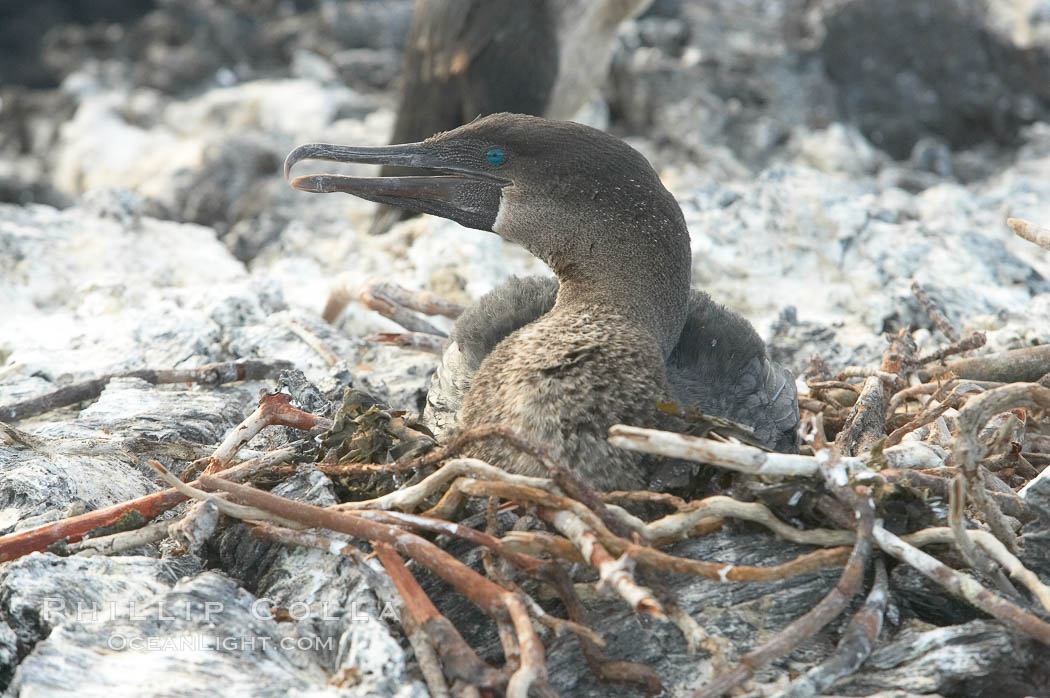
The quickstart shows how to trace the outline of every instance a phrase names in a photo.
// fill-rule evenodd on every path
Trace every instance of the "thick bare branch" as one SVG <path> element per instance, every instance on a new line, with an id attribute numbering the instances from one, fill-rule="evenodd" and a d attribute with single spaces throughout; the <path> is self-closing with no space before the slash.
<path id="1" fill-rule="evenodd" d="M 42 396 L 0 406 L 0 421 L 17 421 L 98 397 L 111 379 L 129 377 L 138 378 L 153 384 L 196 383 L 203 386 L 212 387 L 232 382 L 275 378 L 283 370 L 292 368 L 292 363 L 284 360 L 247 359 L 233 362 L 215 363 L 192 369 L 141 369 L 111 374 L 69 385 Z"/>
<path id="2" fill-rule="evenodd" d="M 148 520 L 186 500 L 187 496 L 171 488 L 142 497 L 51 523 L 25 531 L 20 531 L 0 537 L 0 562 L 12 560 L 32 552 L 45 550 L 50 544 L 63 540 L 73 542 L 80 541 L 90 531 L 116 523 L 133 512 Z M 218 476 L 232 480 L 242 480 L 263 469 L 289 460 L 295 456 L 295 447 L 289 446 L 252 459 L 221 472 Z"/>
<path id="3" fill-rule="evenodd" d="M 872 534 L 882 550 L 912 567 L 953 594 L 1046 645 L 1050 647 L 1050 624 L 1019 608 L 1011 602 L 998 596 L 985 588 L 972 578 L 956 571 L 929 555 L 914 547 L 880 526 L 876 526 Z"/>

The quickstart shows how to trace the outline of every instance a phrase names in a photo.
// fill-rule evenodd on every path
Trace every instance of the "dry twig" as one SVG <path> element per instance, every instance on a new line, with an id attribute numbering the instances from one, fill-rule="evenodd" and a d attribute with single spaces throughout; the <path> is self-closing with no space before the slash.
<path id="1" fill-rule="evenodd" d="M 407 332 L 399 333 L 385 332 L 368 335 L 366 340 L 408 349 L 414 349 L 438 355 L 443 354 L 446 340 L 436 335 L 420 332 Z"/>
<path id="2" fill-rule="evenodd" d="M 192 369 L 140 369 L 111 374 L 69 385 L 42 396 L 0 406 L 0 421 L 16 421 L 39 415 L 59 408 L 98 398 L 109 381 L 115 378 L 138 378 L 153 384 L 195 383 L 209 388 L 233 382 L 275 378 L 280 371 L 292 368 L 291 362 L 283 360 L 246 359 L 237 361 L 211 364 Z"/>
<path id="3" fill-rule="evenodd" d="M 364 283 L 357 294 L 366 307 L 378 312 L 411 332 L 417 332 L 445 338 L 447 334 L 412 312 L 411 309 L 416 306 L 429 307 L 434 310 L 447 308 L 448 303 L 433 294 L 424 294 L 437 303 L 429 306 L 425 303 L 415 303 L 413 296 L 404 289 L 392 283 L 371 280 Z M 422 295 L 426 292 L 416 292 Z"/>
<path id="4" fill-rule="evenodd" d="M 942 309 L 926 292 L 915 280 L 911 285 L 911 291 L 919 301 L 924 310 L 935 325 L 948 339 L 952 343 L 958 342 L 960 339 L 958 332 L 947 317 Z"/>
<path id="5" fill-rule="evenodd" d="M 1033 383 L 1020 383 L 993 389 L 970 399 L 957 417 L 958 427 L 953 446 L 953 459 L 960 472 L 957 476 L 964 485 L 960 490 L 961 495 L 969 494 L 994 534 L 1012 551 L 1017 552 L 1016 538 L 1003 518 L 1001 510 L 984 487 L 984 470 L 979 462 L 986 454 L 986 447 L 978 441 L 979 431 L 993 416 L 1017 407 L 1050 410 L 1050 389 Z"/>
<path id="6" fill-rule="evenodd" d="M 183 474 L 183 480 L 199 470 L 200 465 L 206 466 L 202 470 L 207 474 L 213 474 L 223 469 L 236 455 L 240 448 L 263 429 L 269 426 L 285 426 L 306 431 L 316 428 L 329 429 L 332 424 L 331 420 L 305 412 L 291 406 L 291 397 L 284 393 L 265 393 L 261 398 L 257 409 L 229 433 L 209 457 L 188 467 Z"/>
<path id="7" fill-rule="evenodd" d="M 149 520 L 187 499 L 185 495 L 172 488 L 51 523 L 25 531 L 20 531 L 0 537 L 0 563 L 12 560 L 32 552 L 42 551 L 52 544 L 64 540 L 71 542 L 79 541 L 89 532 L 102 527 L 112 525 L 134 513 Z M 242 480 L 263 469 L 291 459 L 295 454 L 295 447 L 289 446 L 260 456 L 223 471 L 218 476 L 232 480 Z"/>
<path id="8" fill-rule="evenodd" d="M 987 381 L 1004 383 L 1027 382 L 1035 382 L 1050 371 L 1050 344 L 1020 348 L 1003 352 L 955 360 L 947 363 L 936 375 L 949 371 L 958 378 L 976 381 Z"/>
<path id="9" fill-rule="evenodd" d="M 786 690 L 775 696 L 775 698 L 806 698 L 823 692 L 837 681 L 854 673 L 868 659 L 880 632 L 889 596 L 888 589 L 888 577 L 883 560 L 877 557 L 875 579 L 864 605 L 853 616 L 846 627 L 833 654 L 792 682 Z"/>
<path id="10" fill-rule="evenodd" d="M 424 539 L 397 527 L 376 522 L 348 513 L 297 502 L 249 487 L 239 485 L 204 474 L 200 479 L 202 486 L 227 492 L 232 498 L 310 527 L 326 528 L 374 542 L 386 543 L 399 552 L 412 558 L 452 585 L 490 616 L 510 621 L 515 630 L 522 657 L 521 666 L 511 675 L 506 695 L 516 698 L 525 698 L 531 686 L 543 694 L 549 694 L 542 646 L 529 620 L 527 610 L 520 599 L 460 562 L 453 556 Z"/>
<path id="11" fill-rule="evenodd" d="M 927 355 L 915 359 L 914 364 L 918 366 L 922 366 L 936 361 L 940 361 L 949 356 L 964 353 L 984 346 L 986 342 L 986 335 L 981 332 L 974 332 L 969 336 L 954 342 L 948 346 L 935 351 Z"/>
<path id="12" fill-rule="evenodd" d="M 874 528 L 873 535 L 880 548 L 892 556 L 906 563 L 951 593 L 965 600 L 989 614 L 1000 619 L 1046 645 L 1050 647 L 1050 624 L 1019 608 L 1011 602 L 998 596 L 986 589 L 973 579 L 951 568 L 929 555 L 919 550 L 885 529 L 881 525 Z"/>
<path id="13" fill-rule="evenodd" d="M 607 585 L 614 589 L 633 609 L 662 620 L 667 620 L 661 604 L 654 598 L 650 590 L 637 584 L 630 571 L 629 559 L 625 554 L 618 560 L 614 559 L 580 518 L 568 511 L 562 510 L 541 509 L 540 515 L 573 542 L 585 560 L 599 571 L 599 585 Z"/>
<path id="14" fill-rule="evenodd" d="M 817 474 L 819 467 L 817 460 L 811 456 L 770 452 L 754 447 L 741 444 L 717 442 L 712 440 L 678 433 L 621 425 L 615 425 L 609 428 L 609 442 L 617 447 L 629 450 L 691 460 L 715 465 L 740 472 L 757 475 L 802 476 Z M 863 460 L 855 459 L 845 459 L 851 466 L 863 467 Z"/>
<path id="15" fill-rule="evenodd" d="M 870 377 L 865 380 L 864 386 L 843 428 L 836 438 L 836 445 L 840 452 L 847 456 L 855 456 L 862 452 L 870 450 L 874 443 L 885 435 L 885 419 L 887 403 L 895 386 L 877 377 Z M 899 374 L 902 366 L 907 363 L 914 347 L 903 329 L 897 336 L 890 339 L 890 345 L 884 354 L 880 370 L 892 374 Z"/>
<path id="16" fill-rule="evenodd" d="M 848 501 L 855 509 L 858 517 L 856 542 L 838 583 L 820 602 L 804 615 L 778 632 L 772 639 L 745 655 L 733 669 L 718 676 L 702 689 L 692 694 L 694 698 L 717 698 L 751 677 L 756 671 L 770 662 L 785 655 L 821 629 L 842 612 L 861 587 L 872 547 L 872 530 L 874 526 L 874 506 L 867 488 L 852 489 L 834 486 L 834 477 L 829 471 L 826 478 L 836 496 Z"/>
<path id="17" fill-rule="evenodd" d="M 146 545 L 162 540 L 169 536 L 168 529 L 175 521 L 162 521 L 148 524 L 137 529 L 81 540 L 80 542 L 67 544 L 62 552 L 71 555 L 77 554 L 86 555 L 110 555 Z"/>
<path id="18" fill-rule="evenodd" d="M 1050 229 L 1030 222 L 1022 219 L 1012 218 L 1008 218 L 1006 222 L 1009 227 L 1017 236 L 1041 247 L 1050 251 Z"/>

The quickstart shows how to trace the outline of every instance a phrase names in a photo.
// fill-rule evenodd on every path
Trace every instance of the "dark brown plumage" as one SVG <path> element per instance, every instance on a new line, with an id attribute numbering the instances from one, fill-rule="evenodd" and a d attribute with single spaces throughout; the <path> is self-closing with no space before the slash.
<path id="1" fill-rule="evenodd" d="M 442 216 L 520 244 L 549 265 L 559 280 L 552 306 L 541 282 L 518 283 L 525 292 L 486 300 L 460 320 L 431 390 L 463 396 L 457 424 L 462 428 L 500 423 L 545 446 L 600 490 L 643 486 L 646 479 L 642 456 L 610 447 L 605 437 L 614 423 L 665 428 L 671 422 L 659 405 L 675 401 L 679 393 L 720 414 L 768 432 L 768 445 L 792 448 L 799 414 L 790 376 L 767 359 L 764 346 L 748 323 L 689 288 L 691 259 L 688 233 L 680 208 L 647 161 L 623 141 L 586 126 L 522 115 L 496 114 L 416 144 L 375 148 L 303 145 L 288 156 L 286 170 L 306 156 L 345 161 L 402 164 L 446 172 L 441 176 L 384 179 L 321 175 L 300 176 L 291 184 L 306 191 L 347 193 Z M 529 456 L 494 442 L 481 442 L 467 451 L 514 472 L 543 474 L 542 466 Z M 515 311 L 509 319 L 500 313 L 500 304 Z M 484 320 L 498 316 L 488 330 Z"/>

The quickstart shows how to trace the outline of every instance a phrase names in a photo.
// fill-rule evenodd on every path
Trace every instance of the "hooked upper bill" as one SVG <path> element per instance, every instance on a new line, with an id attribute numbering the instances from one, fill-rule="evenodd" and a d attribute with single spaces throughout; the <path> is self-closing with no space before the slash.
<path id="1" fill-rule="evenodd" d="M 290 177 L 291 169 L 301 160 L 314 159 L 338 162 L 387 165 L 433 171 L 435 175 L 420 175 L 401 177 L 365 177 L 331 174 L 302 175 L 290 180 L 290 186 L 298 190 L 316 193 L 346 193 L 368 200 L 401 207 L 412 211 L 445 217 L 472 228 L 490 230 L 499 209 L 500 190 L 512 182 L 464 162 L 468 158 L 457 158 L 456 153 L 437 153 L 425 143 L 383 146 L 347 146 L 315 143 L 298 146 L 286 158 L 284 168 L 286 180 Z"/>

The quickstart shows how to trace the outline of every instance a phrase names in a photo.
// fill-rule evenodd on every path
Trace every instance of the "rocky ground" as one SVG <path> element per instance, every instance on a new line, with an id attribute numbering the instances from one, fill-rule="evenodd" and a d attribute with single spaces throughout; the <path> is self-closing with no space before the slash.
<path id="1" fill-rule="evenodd" d="M 366 336 L 399 327 L 354 303 L 330 326 L 319 317 L 330 287 L 377 277 L 467 304 L 511 275 L 550 272 L 524 251 L 494 236 L 429 217 L 406 221 L 381 238 L 365 235 L 373 205 L 350 197 L 311 195 L 291 190 L 281 176 L 283 155 L 303 141 L 381 145 L 392 127 L 399 57 L 412 10 L 408 1 L 46 2 L 0 4 L 0 368 L 0 406 L 45 394 L 76 381 L 139 368 L 175 369 L 256 357 L 288 360 L 330 401 L 352 382 L 396 409 L 419 410 L 436 356 L 372 343 Z M 910 289 L 917 281 L 961 332 L 985 331 L 990 352 L 1050 343 L 1050 253 L 1015 237 L 1004 224 L 1010 216 L 1050 225 L 1050 5 L 1046 1 L 657 1 L 643 17 L 624 26 L 608 83 L 586 116 L 646 153 L 681 204 L 692 236 L 694 283 L 753 321 L 779 361 L 801 375 L 815 354 L 831 366 L 876 365 L 886 346 L 883 334 L 907 328 L 922 350 L 944 340 Z M 427 695 L 415 661 L 368 575 L 336 555 L 260 543 L 232 527 L 199 552 L 175 557 L 156 544 L 115 558 L 34 554 L 0 566 L 0 683 L 14 696 L 115 693 L 190 695 L 205 689 L 231 695 Z M 0 445 L 0 534 L 136 497 L 159 488 L 147 458 L 157 457 L 176 471 L 221 440 L 253 408 L 269 380 L 203 388 L 125 378 L 111 381 L 98 399 L 18 422 L 41 443 Z M 962 612 L 940 622 L 905 608 L 888 626 L 873 661 L 835 689 L 843 694 L 1045 695 L 1047 649 L 977 614 Z M 830 571 L 775 584 L 694 584 L 681 599 L 704 627 L 745 647 L 810 608 L 838 578 Z M 683 695 L 710 675 L 677 637 L 607 602 L 595 625 L 615 639 L 609 653 L 655 666 L 672 695 Z M 173 653 L 105 646 L 111 637 L 197 638 L 215 632 L 205 605 L 220 599 L 232 611 L 223 620 L 226 635 L 292 639 L 291 648 L 257 646 L 217 652 L 193 642 Z M 802 547 L 744 529 L 691 541 L 696 558 L 769 563 L 789 559 Z M 567 637 L 547 647 L 553 685 L 566 695 L 604 695 Z M 340 607 L 339 615 L 283 624 L 251 613 L 253 599 Z M 281 483 L 281 493 L 321 504 L 336 502 L 332 482 L 313 469 Z M 832 628 L 759 677 L 775 686 L 837 641 Z M 248 446 L 259 452 L 298 436 L 262 434 Z M 326 651 L 296 648 L 295 639 L 332 639 Z M 491 627 L 469 638 L 499 654 Z M 103 608 L 98 618 L 72 612 L 77 602 Z M 306 338 L 320 339 L 339 358 L 334 364 Z"/>

